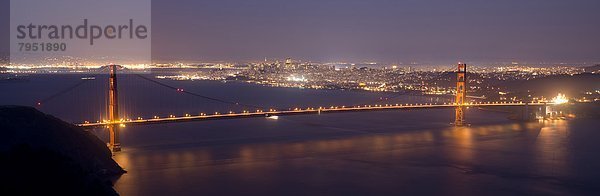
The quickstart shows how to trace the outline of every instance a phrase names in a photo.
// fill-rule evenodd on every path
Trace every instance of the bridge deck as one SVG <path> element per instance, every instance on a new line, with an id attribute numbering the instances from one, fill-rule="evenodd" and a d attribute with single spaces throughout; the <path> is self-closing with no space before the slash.
<path id="1" fill-rule="evenodd" d="M 258 117 L 281 116 L 307 114 L 314 114 L 338 112 L 350 112 L 369 111 L 382 110 L 405 109 L 416 109 L 439 108 L 457 107 L 460 105 L 450 104 L 395 104 L 393 105 L 388 104 L 384 105 L 371 105 L 347 107 L 341 106 L 339 107 L 333 106 L 326 108 L 314 108 L 285 110 L 281 111 L 273 110 L 265 111 L 261 110 L 257 110 L 253 112 L 247 111 L 239 113 L 227 113 L 223 114 L 217 113 L 211 114 L 189 115 L 183 116 L 157 117 L 145 119 L 125 119 L 117 122 L 101 121 L 95 122 L 93 123 L 87 122 L 75 124 L 77 126 L 87 128 L 95 128 L 104 127 L 112 124 L 129 125 L 137 125 L 163 123 L 168 123 L 192 121 L 225 119 L 244 118 Z M 461 105 L 465 107 L 481 107 L 504 106 L 541 106 L 552 103 L 533 102 L 535 103 L 509 102 L 497 102 L 495 103 L 472 103 Z"/>

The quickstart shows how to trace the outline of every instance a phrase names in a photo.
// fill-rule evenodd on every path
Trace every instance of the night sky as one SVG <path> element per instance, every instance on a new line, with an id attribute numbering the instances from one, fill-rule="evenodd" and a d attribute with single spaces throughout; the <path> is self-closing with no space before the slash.
<path id="1" fill-rule="evenodd" d="M 453 62 L 460 60 L 486 62 L 511 61 L 546 62 L 600 62 L 600 0 L 506 0 L 498 1 L 464 0 L 311 0 L 295 1 L 267 0 L 154 0 L 152 6 L 153 58 L 165 60 L 179 59 L 198 60 L 229 60 L 240 61 L 290 57 L 297 59 L 320 61 L 374 61 L 398 63 L 418 62 Z M 8 45 L 8 0 L 2 0 L 1 29 L 2 46 Z"/>

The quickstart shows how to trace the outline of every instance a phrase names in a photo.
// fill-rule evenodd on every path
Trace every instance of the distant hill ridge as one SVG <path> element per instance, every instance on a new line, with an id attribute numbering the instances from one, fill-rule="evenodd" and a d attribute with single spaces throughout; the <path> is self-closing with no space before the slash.
<path id="1" fill-rule="evenodd" d="M 575 95 L 580 94 L 586 91 L 593 91 L 600 88 L 600 74 L 582 73 L 584 74 L 573 75 L 575 76 L 565 75 L 557 75 L 539 78 L 534 79 L 526 81 L 521 80 L 508 82 L 506 85 L 511 91 L 520 92 L 525 92 L 529 90 L 533 92 L 540 93 L 548 97 L 552 97 L 559 93 L 565 93 L 568 95 Z"/>
<path id="2" fill-rule="evenodd" d="M 592 66 L 588 67 L 584 67 L 584 71 L 587 73 L 600 73 L 600 64 L 599 64 Z"/>

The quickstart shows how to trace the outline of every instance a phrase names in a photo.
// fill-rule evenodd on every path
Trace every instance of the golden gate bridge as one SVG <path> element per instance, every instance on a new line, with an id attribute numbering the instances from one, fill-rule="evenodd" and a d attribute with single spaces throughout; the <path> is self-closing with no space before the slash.
<path id="1" fill-rule="evenodd" d="M 429 109 L 444 108 L 455 108 L 455 119 L 453 124 L 456 126 L 465 126 L 465 109 L 469 107 L 484 107 L 515 106 L 522 107 L 522 111 L 519 116 L 524 120 L 532 120 L 537 117 L 531 113 L 529 107 L 541 107 L 543 115 L 546 115 L 546 106 L 560 104 L 558 103 L 543 101 L 521 102 L 486 102 L 466 101 L 467 82 L 466 77 L 467 75 L 466 64 L 462 63 L 458 63 L 456 74 L 456 94 L 453 102 L 439 103 L 434 104 L 430 103 L 392 104 L 366 104 L 347 106 L 327 106 L 283 109 L 263 108 L 262 107 L 224 100 L 206 96 L 191 92 L 147 78 L 138 74 L 141 78 L 173 90 L 202 98 L 225 103 L 249 107 L 255 109 L 236 112 L 231 111 L 226 113 L 215 112 L 211 113 L 187 114 L 180 116 L 170 115 L 167 117 L 154 116 L 149 118 L 138 117 L 137 119 L 119 118 L 119 114 L 117 72 L 119 65 L 111 65 L 107 66 L 110 70 L 107 115 L 107 120 L 87 121 L 79 123 L 75 123 L 75 125 L 86 129 L 107 128 L 109 133 L 109 140 L 107 144 L 112 152 L 117 152 L 121 150 L 121 146 L 119 138 L 119 129 L 128 125 L 138 125 L 197 121 L 230 119 L 264 117 L 276 119 L 280 116 L 293 115 L 302 115 L 343 112 L 365 112 L 370 111 L 393 110 Z M 77 85 L 66 90 L 70 90 L 82 84 L 78 83 Z"/>

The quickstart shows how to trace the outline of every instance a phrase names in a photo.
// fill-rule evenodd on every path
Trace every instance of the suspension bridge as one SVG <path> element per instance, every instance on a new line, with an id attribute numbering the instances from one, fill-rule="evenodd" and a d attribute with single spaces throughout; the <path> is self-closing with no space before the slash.
<path id="1" fill-rule="evenodd" d="M 202 113 L 195 115 L 187 114 L 183 116 L 176 116 L 172 115 L 167 117 L 160 117 L 156 116 L 148 119 L 141 118 L 133 119 L 122 119 L 115 121 L 103 120 L 105 121 L 86 122 L 75 125 L 86 128 L 99 128 L 114 125 L 119 125 L 123 126 L 128 125 L 156 124 L 163 123 L 184 122 L 206 120 L 231 119 L 238 118 L 264 117 L 276 119 L 280 116 L 292 115 L 313 114 L 344 112 L 355 112 L 366 111 L 404 109 L 423 109 L 444 108 L 467 107 L 481 107 L 504 106 L 545 106 L 549 103 L 541 102 L 473 102 L 471 103 L 466 103 L 460 106 L 454 103 L 438 104 L 390 104 L 355 106 L 348 107 L 346 106 L 339 106 L 321 107 L 315 108 L 311 107 L 305 108 L 294 108 L 291 110 L 287 110 L 279 111 L 275 109 L 248 111 L 249 110 L 242 111 L 238 113 L 234 112 L 222 113 L 217 112 L 210 114 Z M 455 121 L 456 126 L 462 126 L 459 121 Z M 462 120 L 464 126 L 464 117 Z"/>
<path id="2" fill-rule="evenodd" d="M 467 84 L 466 80 L 467 72 L 467 65 L 463 63 L 459 63 L 456 72 L 456 94 L 453 102 L 440 103 L 384 104 L 366 104 L 346 106 L 328 106 L 278 109 L 268 108 L 220 99 L 191 92 L 139 75 L 137 75 L 143 79 L 178 92 L 202 98 L 229 104 L 248 107 L 254 109 L 235 112 L 231 111 L 226 113 L 221 113 L 217 112 L 211 113 L 186 114 L 182 116 L 169 115 L 165 117 L 155 116 L 147 118 L 139 117 L 135 119 L 121 118 L 119 115 L 119 95 L 117 77 L 118 65 L 109 65 L 110 72 L 108 89 L 107 116 L 107 120 L 86 121 L 74 125 L 87 129 L 107 128 L 109 133 L 109 140 L 107 144 L 113 153 L 121 150 L 121 145 L 119 139 L 119 128 L 131 125 L 138 125 L 213 120 L 263 117 L 276 119 L 280 116 L 293 115 L 303 115 L 329 113 L 344 112 L 362 112 L 386 110 L 405 110 L 420 109 L 455 108 L 455 115 L 454 126 L 465 126 L 465 109 L 468 107 L 486 107 L 517 106 L 522 108 L 522 112 L 519 116 L 524 120 L 530 120 L 536 117 L 532 115 L 530 107 L 538 107 L 542 109 L 542 114 L 545 114 L 545 106 L 552 105 L 558 103 L 536 101 L 532 102 L 484 102 L 466 101 L 467 95 Z M 65 91 L 71 90 L 82 84 L 79 83 Z"/>

